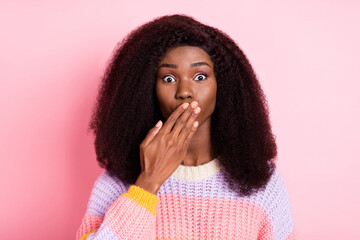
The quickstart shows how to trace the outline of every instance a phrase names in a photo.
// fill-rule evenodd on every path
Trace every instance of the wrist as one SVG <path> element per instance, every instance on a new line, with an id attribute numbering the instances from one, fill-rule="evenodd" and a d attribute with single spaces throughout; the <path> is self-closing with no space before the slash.
<path id="1" fill-rule="evenodd" d="M 135 185 L 153 194 L 157 195 L 157 193 L 161 185 L 156 182 L 155 182 L 153 177 L 147 175 L 146 173 L 142 172 L 137 179 L 134 185 Z"/>

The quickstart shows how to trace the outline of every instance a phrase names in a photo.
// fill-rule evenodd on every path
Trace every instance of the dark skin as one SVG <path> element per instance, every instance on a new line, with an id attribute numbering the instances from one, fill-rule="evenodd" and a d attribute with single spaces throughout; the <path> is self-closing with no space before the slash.
<path id="1" fill-rule="evenodd" d="M 214 65 L 209 56 L 205 51 L 200 48 L 191 46 L 181 46 L 169 50 L 165 55 L 158 65 L 157 79 L 156 84 L 156 93 L 160 109 L 166 121 L 162 126 L 161 120 L 159 125 L 151 129 L 143 141 L 140 145 L 140 161 L 142 170 L 135 184 L 140 187 L 156 195 L 160 187 L 172 174 L 178 167 L 181 164 L 188 166 L 195 166 L 207 163 L 215 157 L 211 146 L 210 128 L 211 124 L 211 116 L 215 109 L 216 99 L 217 84 L 214 71 Z"/>

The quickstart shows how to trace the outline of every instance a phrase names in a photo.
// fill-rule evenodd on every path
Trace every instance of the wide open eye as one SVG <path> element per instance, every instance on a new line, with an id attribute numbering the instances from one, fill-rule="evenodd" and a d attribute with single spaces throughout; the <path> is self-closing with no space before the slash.
<path id="1" fill-rule="evenodd" d="M 170 75 L 166 75 L 166 76 L 162 78 L 164 82 L 169 83 L 176 81 L 175 80 L 175 78 Z"/>
<path id="2" fill-rule="evenodd" d="M 198 81 L 204 81 L 207 77 L 207 75 L 205 74 L 198 74 L 194 79 Z"/>

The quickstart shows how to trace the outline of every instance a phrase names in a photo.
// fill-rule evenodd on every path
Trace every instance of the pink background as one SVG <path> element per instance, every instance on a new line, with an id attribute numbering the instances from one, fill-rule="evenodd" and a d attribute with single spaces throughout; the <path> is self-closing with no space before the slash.
<path id="1" fill-rule="evenodd" d="M 0 190 L 0 239 L 73 239 L 85 210 L 94 180 L 103 171 L 97 165 L 93 144 L 93 136 L 86 131 L 92 108 L 95 102 L 99 81 L 115 46 L 129 31 L 157 16 L 174 13 L 186 13 L 205 23 L 218 27 L 230 35 L 246 53 L 252 64 L 266 93 L 270 108 L 270 116 L 279 147 L 278 166 L 288 186 L 297 233 L 299 239 L 357 239 L 360 234 L 359 221 L 360 212 L 359 173 L 360 168 L 359 157 L 360 89 L 359 2 L 353 1 L 209 1 L 116 1 L 43 1 L 2 1 L 0 7 L 0 105 L 1 109 L 0 132 Z"/>

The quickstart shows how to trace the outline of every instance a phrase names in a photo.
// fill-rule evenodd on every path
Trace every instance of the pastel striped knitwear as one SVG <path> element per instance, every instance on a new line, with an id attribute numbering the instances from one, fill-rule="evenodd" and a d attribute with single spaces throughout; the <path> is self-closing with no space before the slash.
<path id="1" fill-rule="evenodd" d="M 93 240 L 98 239 L 116 239 L 120 240 L 131 239 L 153 239 L 164 240 L 201 239 L 272 240 L 295 240 L 294 224 L 291 211 L 290 202 L 284 180 L 276 168 L 265 189 L 247 197 L 239 197 L 227 187 L 224 176 L 224 169 L 216 158 L 206 164 L 195 166 L 188 166 L 180 165 L 177 169 L 160 188 L 157 196 L 135 185 L 126 186 L 117 177 L 111 177 L 106 171 L 96 179 L 89 201 L 87 209 L 77 233 L 77 239 Z"/>

